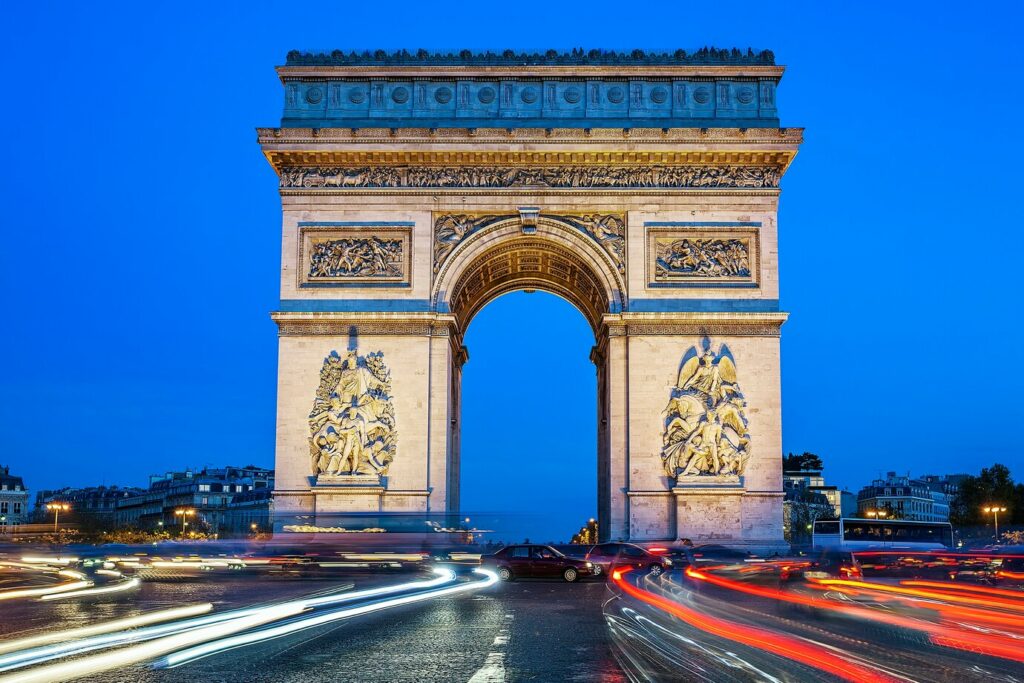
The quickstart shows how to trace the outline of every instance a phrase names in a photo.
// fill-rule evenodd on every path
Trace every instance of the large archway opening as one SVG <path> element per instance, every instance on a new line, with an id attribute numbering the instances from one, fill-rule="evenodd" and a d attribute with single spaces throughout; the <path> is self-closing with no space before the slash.
<path id="1" fill-rule="evenodd" d="M 595 367 L 588 357 L 595 338 L 586 318 L 567 300 L 544 291 L 510 292 L 488 302 L 473 319 L 464 337 L 470 358 L 462 371 L 461 460 L 461 509 L 475 527 L 494 530 L 484 537 L 501 541 L 566 542 L 588 518 L 597 516 L 597 435 Z"/>
<path id="2" fill-rule="evenodd" d="M 607 381 L 605 314 L 622 310 L 622 278 L 604 248 L 578 227 L 542 217 L 535 226 L 510 218 L 472 235 L 455 248 L 435 283 L 435 299 L 455 317 L 455 349 L 465 348 L 472 360 L 463 367 L 466 355 L 457 350 L 452 376 L 456 418 L 451 426 L 450 499 L 465 515 L 488 513 L 471 524 L 478 528 L 494 528 L 497 540 L 566 541 L 592 517 L 606 518 L 610 504 Z"/>

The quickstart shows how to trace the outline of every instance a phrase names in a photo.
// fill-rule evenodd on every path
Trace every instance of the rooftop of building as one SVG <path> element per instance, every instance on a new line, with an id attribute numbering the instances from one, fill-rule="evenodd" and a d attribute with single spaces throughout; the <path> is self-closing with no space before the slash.
<path id="1" fill-rule="evenodd" d="M 286 90 L 281 128 L 422 128 L 426 129 L 533 128 L 657 128 L 779 128 L 775 89 L 784 71 L 770 50 L 707 47 L 696 50 L 650 51 L 640 49 L 625 51 L 579 48 L 568 51 L 387 51 L 383 50 L 306 52 L 292 51 L 277 72 Z"/>
<path id="2" fill-rule="evenodd" d="M 9 491 L 18 488 L 23 489 L 25 488 L 23 478 L 19 476 L 11 475 L 9 466 L 2 466 L 0 469 L 0 486 L 6 485 Z"/>
<path id="3" fill-rule="evenodd" d="M 432 51 L 423 48 L 412 52 L 404 49 L 394 51 L 376 50 L 339 50 L 315 52 L 291 51 L 287 54 L 285 66 L 574 66 L 709 66 L 752 65 L 775 66 L 775 56 L 771 50 L 704 47 L 696 50 L 677 49 L 669 51 L 652 51 L 637 49 L 623 51 L 575 48 L 568 51 L 553 50 L 528 52 L 509 49 L 501 51 Z"/>

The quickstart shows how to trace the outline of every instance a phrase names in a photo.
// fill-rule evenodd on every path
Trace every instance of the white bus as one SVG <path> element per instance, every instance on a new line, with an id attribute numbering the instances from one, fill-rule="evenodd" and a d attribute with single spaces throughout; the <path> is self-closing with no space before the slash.
<path id="1" fill-rule="evenodd" d="M 812 546 L 816 549 L 844 549 L 848 550 L 889 549 L 936 550 L 953 549 L 952 526 L 947 522 L 925 522 L 898 520 L 844 518 L 839 520 L 815 521 L 813 528 Z"/>

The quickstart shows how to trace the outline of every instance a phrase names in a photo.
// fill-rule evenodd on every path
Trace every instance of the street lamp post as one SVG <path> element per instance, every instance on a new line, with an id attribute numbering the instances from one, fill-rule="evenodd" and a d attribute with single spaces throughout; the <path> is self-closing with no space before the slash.
<path id="1" fill-rule="evenodd" d="M 185 528 L 187 525 L 186 519 L 187 517 L 195 515 L 195 510 L 192 508 L 179 508 L 174 511 L 175 516 L 180 516 L 182 521 L 181 534 L 182 538 L 184 538 L 185 532 Z"/>
<path id="2" fill-rule="evenodd" d="M 54 511 L 54 533 L 57 533 L 58 529 L 58 525 L 59 513 L 61 510 L 66 511 L 70 509 L 70 505 L 66 503 L 46 503 L 46 509 Z"/>
<path id="3" fill-rule="evenodd" d="M 1001 512 L 1006 512 L 1007 508 L 1003 506 L 988 505 L 983 509 L 985 513 L 993 514 L 994 520 L 995 537 L 997 544 L 999 539 L 998 520 L 998 514 Z"/>

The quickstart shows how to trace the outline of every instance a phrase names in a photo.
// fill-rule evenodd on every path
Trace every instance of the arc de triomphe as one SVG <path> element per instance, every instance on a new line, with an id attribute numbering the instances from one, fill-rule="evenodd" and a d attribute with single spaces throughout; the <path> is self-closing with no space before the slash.
<path id="1" fill-rule="evenodd" d="M 593 328 L 598 397 L 598 509 L 601 537 L 641 541 L 686 538 L 766 547 L 782 542 L 780 340 L 777 223 L 780 178 L 798 150 L 803 130 L 779 127 L 775 92 L 783 71 L 770 52 L 703 50 L 695 53 L 589 52 L 530 54 L 291 53 L 279 72 L 286 100 L 280 127 L 258 129 L 259 143 L 279 177 L 283 215 L 280 307 L 272 316 L 279 329 L 279 362 L 275 510 L 279 520 L 302 514 L 314 528 L 333 513 L 459 512 L 460 390 L 464 332 L 475 314 L 493 298 L 512 290 L 541 289 L 566 298 L 584 314 Z"/>

